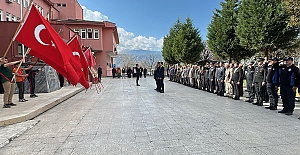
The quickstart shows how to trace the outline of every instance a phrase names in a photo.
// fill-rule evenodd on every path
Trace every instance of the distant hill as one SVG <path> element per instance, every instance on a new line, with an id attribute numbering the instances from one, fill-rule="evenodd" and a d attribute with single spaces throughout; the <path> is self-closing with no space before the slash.
<path id="1" fill-rule="evenodd" d="M 130 66 L 134 65 L 138 62 L 142 62 L 146 63 L 146 61 L 148 65 L 155 63 L 158 61 L 163 61 L 162 53 L 159 51 L 141 50 L 134 50 L 126 52 L 123 53 L 119 53 L 117 58 L 114 59 L 114 64 L 115 62 L 116 66 Z M 130 57 L 126 56 L 129 55 L 130 55 Z"/>
<path id="2" fill-rule="evenodd" d="M 149 55 L 154 54 L 152 55 L 157 55 L 161 56 L 163 54 L 159 51 L 155 51 L 143 50 L 133 50 L 131 51 L 126 52 L 123 54 L 137 55 Z"/>

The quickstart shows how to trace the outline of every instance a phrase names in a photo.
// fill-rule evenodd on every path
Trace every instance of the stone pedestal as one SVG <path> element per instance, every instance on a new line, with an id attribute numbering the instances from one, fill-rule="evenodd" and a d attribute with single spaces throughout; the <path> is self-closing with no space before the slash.
<path id="1" fill-rule="evenodd" d="M 35 93 L 47 93 L 55 91 L 59 89 L 60 89 L 60 87 L 57 72 L 53 68 L 49 66 L 45 66 L 36 76 L 35 78 L 36 80 L 36 84 Z M 25 79 L 25 94 L 29 94 L 30 92 L 30 88 L 29 83 L 27 79 Z M 37 69 L 41 67 L 42 66 L 35 66 L 34 69 Z M 18 93 L 18 89 L 16 85 L 16 87 L 15 92 Z"/>

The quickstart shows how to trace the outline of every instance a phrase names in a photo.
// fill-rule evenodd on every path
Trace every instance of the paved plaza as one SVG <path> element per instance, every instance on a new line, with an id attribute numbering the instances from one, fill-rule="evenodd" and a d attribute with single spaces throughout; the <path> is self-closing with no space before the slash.
<path id="1" fill-rule="evenodd" d="M 55 154 L 60 155 L 84 155 L 88 154 L 95 155 L 122 155 L 183 154 L 199 155 L 204 154 L 245 155 L 271 155 L 282 154 L 300 155 L 300 120 L 297 119 L 298 109 L 296 111 L 296 115 L 290 116 L 283 115 L 242 101 L 236 101 L 171 82 L 165 80 L 165 94 L 156 92 L 153 77 L 148 77 L 140 80 L 140 87 L 135 86 L 135 79 L 118 79 L 104 78 L 103 83 L 105 88 L 99 95 L 94 88 L 86 92 L 82 92 L 35 118 L 34 121 L 39 121 L 36 125 L 8 144 L 0 149 L 0 155 L 8 155 L 12 154 L 21 155 L 50 155 Z"/>

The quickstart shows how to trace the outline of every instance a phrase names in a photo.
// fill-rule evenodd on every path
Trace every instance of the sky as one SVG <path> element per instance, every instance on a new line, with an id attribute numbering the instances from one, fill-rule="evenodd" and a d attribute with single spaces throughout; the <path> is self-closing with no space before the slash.
<path id="1" fill-rule="evenodd" d="M 220 2 L 224 0 L 104 0 L 78 0 L 78 1 L 84 10 L 84 20 L 109 21 L 117 24 L 118 29 L 120 44 L 118 47 L 118 52 L 124 52 L 132 50 L 146 50 L 161 51 L 163 43 L 163 37 L 168 34 L 170 28 L 173 26 L 177 19 L 180 19 L 183 23 L 187 17 L 190 17 L 193 21 L 195 27 L 199 29 L 203 40 L 206 40 L 207 28 L 211 20 L 212 15 L 216 8 L 220 9 Z"/>

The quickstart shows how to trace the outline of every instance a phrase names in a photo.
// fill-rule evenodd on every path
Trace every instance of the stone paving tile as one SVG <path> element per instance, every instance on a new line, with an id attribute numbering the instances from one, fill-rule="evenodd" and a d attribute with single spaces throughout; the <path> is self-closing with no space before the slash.
<path id="1" fill-rule="evenodd" d="M 40 122 L 33 128 L 29 130 L 6 146 L 0 149 L 1 154 L 58 154 L 68 154 L 77 155 L 88 154 L 145 155 L 180 154 L 194 155 L 205 154 L 212 155 L 216 154 L 235 155 L 295 154 L 299 154 L 300 134 L 300 127 L 298 119 L 294 116 L 290 117 L 239 101 L 218 97 L 212 94 L 166 81 L 165 83 L 166 93 L 161 94 L 154 91 L 155 86 L 152 77 L 140 80 L 141 87 L 135 87 L 135 79 L 116 79 L 106 78 L 102 81 L 106 89 L 98 95 L 94 89 L 82 92 L 34 119 Z"/>

